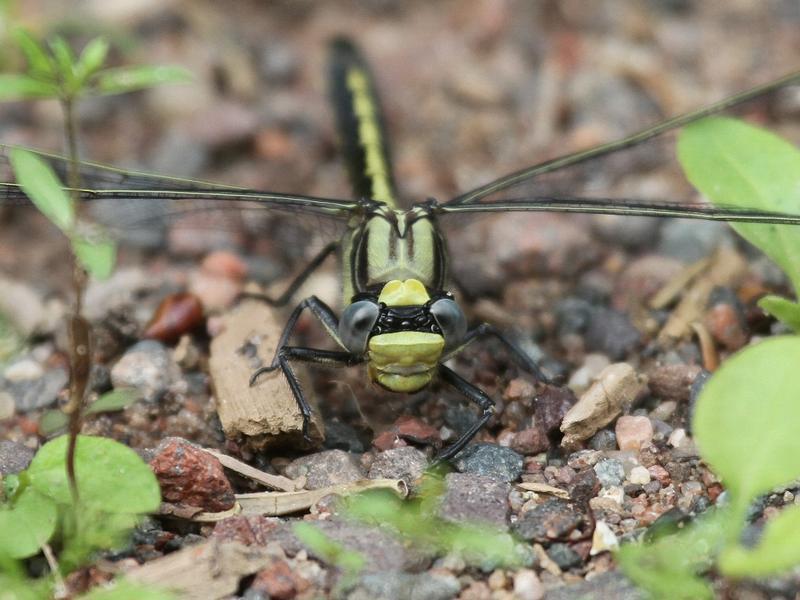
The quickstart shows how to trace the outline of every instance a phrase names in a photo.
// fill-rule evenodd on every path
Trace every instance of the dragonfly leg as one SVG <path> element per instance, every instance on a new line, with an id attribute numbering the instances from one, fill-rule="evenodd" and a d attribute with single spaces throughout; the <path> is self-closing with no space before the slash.
<path id="1" fill-rule="evenodd" d="M 248 299 L 253 299 L 261 301 L 271 306 L 284 306 L 288 302 L 307 279 L 322 263 L 331 254 L 337 250 L 339 246 L 339 242 L 331 242 L 322 249 L 305 267 L 295 278 L 289 285 L 287 289 L 277 298 L 273 298 L 265 294 L 246 292 L 241 293 L 237 296 L 237 300 Z"/>
<path id="2" fill-rule="evenodd" d="M 553 380 L 545 374 L 533 360 L 516 344 L 494 326 L 488 323 L 483 323 L 469 331 L 460 345 L 448 353 L 443 359 L 443 362 L 463 350 L 469 345 L 480 338 L 492 336 L 499 340 L 514 358 L 517 363 L 524 369 L 533 375 L 538 381 L 548 384 L 552 384 Z"/>
<path id="3" fill-rule="evenodd" d="M 295 307 L 286 324 L 277 345 L 275 354 L 269 366 L 262 367 L 255 371 L 251 377 L 250 382 L 251 387 L 261 374 L 271 372 L 277 369 L 279 365 L 278 359 L 281 351 L 288 346 L 288 342 L 299 318 L 307 307 L 322 324 L 326 331 L 335 342 L 345 348 L 338 333 L 338 318 L 330 307 L 314 295 L 303 300 Z"/>
<path id="4" fill-rule="evenodd" d="M 494 413 L 495 402 L 481 389 L 469 382 L 452 370 L 441 363 L 438 368 L 441 379 L 450 385 L 469 400 L 479 406 L 483 411 L 479 420 L 465 432 L 451 445 L 439 453 L 435 459 L 435 463 L 447 460 L 459 453 L 488 421 Z"/>
<path id="5" fill-rule="evenodd" d="M 325 365 L 350 366 L 363 362 L 363 358 L 347 352 L 325 350 L 303 347 L 284 346 L 280 349 L 276 358 L 278 366 L 283 373 L 289 385 L 303 418 L 302 433 L 305 440 L 311 442 L 308 430 L 311 414 L 311 409 L 303 393 L 296 375 L 291 367 L 290 362 L 292 360 Z"/>

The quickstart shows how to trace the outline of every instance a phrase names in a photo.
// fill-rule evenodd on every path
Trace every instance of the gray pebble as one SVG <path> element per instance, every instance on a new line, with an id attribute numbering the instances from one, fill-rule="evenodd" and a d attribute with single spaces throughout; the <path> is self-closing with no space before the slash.
<path id="1" fill-rule="evenodd" d="M 625 478 L 625 473 L 623 464 L 620 460 L 614 459 L 606 459 L 599 462 L 593 467 L 598 479 L 603 487 L 620 486 Z"/>
<path id="2" fill-rule="evenodd" d="M 568 544 L 562 543 L 553 543 L 547 550 L 547 555 L 563 570 L 568 570 L 568 569 L 580 566 L 583 562 L 581 556 L 571 548 Z"/>
<path id="3" fill-rule="evenodd" d="M 144 340 L 129 348 L 111 369 L 111 378 L 114 388 L 135 388 L 147 402 L 155 402 L 162 398 L 174 383 L 181 379 L 180 369 L 173 360 L 168 349 L 161 343 L 151 340 Z"/>
<path id="4" fill-rule="evenodd" d="M 285 468 L 285 476 L 295 479 L 302 476 L 307 478 L 306 488 L 312 490 L 334 485 L 354 482 L 364 478 L 365 473 L 361 466 L 357 455 L 334 449 L 309 455 L 296 459 Z"/>
<path id="5" fill-rule="evenodd" d="M 512 449 L 494 444 L 486 443 L 478 443 L 469 446 L 459 453 L 454 460 L 454 465 L 460 472 L 486 476 L 508 482 L 516 481 L 521 476 L 523 465 L 523 457 Z"/>
<path id="6" fill-rule="evenodd" d="M 34 456 L 35 452 L 23 444 L 7 440 L 5 441 L 0 441 L 0 476 L 15 474 L 27 469 Z"/>
<path id="7" fill-rule="evenodd" d="M 454 597 L 459 591 L 461 586 L 458 580 L 454 575 L 447 573 L 433 573 L 425 572 L 416 574 L 393 571 L 373 573 L 365 575 L 361 580 L 361 584 L 370 594 L 370 598 L 377 599 L 398 600 L 447 600 Z"/>
<path id="8" fill-rule="evenodd" d="M 378 479 L 383 478 L 403 480 L 406 484 L 411 485 L 422 476 L 427 466 L 427 459 L 425 454 L 413 446 L 406 446 L 387 450 L 377 454 L 370 468 L 368 475 L 369 479 Z"/>
<path id="9" fill-rule="evenodd" d="M 439 508 L 439 514 L 443 519 L 454 522 L 479 522 L 503 529 L 507 527 L 509 508 L 508 496 L 510 491 L 510 484 L 488 477 L 466 473 L 449 473 L 445 479 L 446 489 Z"/>

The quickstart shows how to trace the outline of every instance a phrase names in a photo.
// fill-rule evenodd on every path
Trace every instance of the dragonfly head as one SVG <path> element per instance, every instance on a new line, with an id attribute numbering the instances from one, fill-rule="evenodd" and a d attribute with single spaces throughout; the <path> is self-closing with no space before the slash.
<path id="1" fill-rule="evenodd" d="M 404 281 L 394 280 L 385 284 L 379 294 L 369 293 L 356 295 L 343 313 L 339 327 L 339 334 L 347 349 L 355 354 L 366 354 L 370 378 L 383 387 L 396 392 L 411 393 L 421 389 L 430 383 L 436 372 L 440 359 L 445 351 L 458 346 L 466 334 L 466 319 L 450 293 L 440 292 L 431 296 L 422 283 L 414 279 Z"/>

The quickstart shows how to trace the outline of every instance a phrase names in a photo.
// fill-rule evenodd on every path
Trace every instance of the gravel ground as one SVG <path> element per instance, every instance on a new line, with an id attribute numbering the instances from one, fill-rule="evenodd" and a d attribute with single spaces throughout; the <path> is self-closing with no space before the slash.
<path id="1" fill-rule="evenodd" d="M 193 71 L 197 82 L 81 104 L 82 155 L 98 162 L 233 183 L 245 187 L 337 197 L 349 196 L 324 91 L 325 40 L 339 32 L 357 38 L 376 68 L 391 131 L 397 178 L 406 199 L 444 199 L 543 158 L 601 142 L 796 69 L 800 37 L 800 7 L 790 0 L 533 2 L 490 1 L 432 2 L 224 2 L 83 2 L 80 16 L 64 2 L 26 2 L 21 11 L 28 23 L 77 32 L 78 39 L 102 31 L 125 42 L 125 61 L 182 64 Z M 454 271 L 468 315 L 506 328 L 547 371 L 563 378 L 564 386 L 539 385 L 493 343 L 469 349 L 453 366 L 497 400 L 498 412 L 446 475 L 439 516 L 448 522 L 481 521 L 525 540 L 530 553 L 522 569 L 479 568 L 453 556 L 410 549 L 385 532 L 346 521 L 334 502 L 320 501 L 304 519 L 318 522 L 332 539 L 367 556 L 370 567 L 356 582 L 349 597 L 499 599 L 641 597 L 616 569 L 609 549 L 642 534 L 654 521 L 697 515 L 716 502 L 724 487 L 701 462 L 691 437 L 690 414 L 708 369 L 754 339 L 782 331 L 754 306 L 760 294 L 787 289 L 781 274 L 722 225 L 679 221 L 539 214 L 491 217 L 459 223 L 448 232 Z M 92 416 L 84 431 L 118 439 L 147 454 L 168 501 L 217 512 L 230 505 L 233 494 L 259 489 L 223 468 L 197 446 L 216 449 L 313 490 L 371 478 L 401 479 L 414 491 L 431 456 L 477 416 L 444 387 L 403 399 L 364 385 L 362 371 L 322 373 L 312 379 L 327 434 L 324 443 L 308 448 L 290 442 L 265 449 L 243 438 L 225 439 L 209 374 L 209 344 L 247 280 L 281 286 L 332 235 L 323 223 L 254 217 L 246 229 L 183 223 L 140 231 L 123 248 L 120 268 L 109 281 L 91 286 L 86 307 L 97 333 L 95 394 L 120 386 L 135 386 L 142 399 L 124 410 Z M 0 305 L 14 327 L 35 340 L 1 373 L 0 384 L 0 473 L 17 472 L 42 442 L 41 414 L 64 399 L 67 345 L 62 318 L 68 298 L 64 251 L 50 227 L 34 214 L 0 209 Z M 114 559 L 143 564 L 210 537 L 271 549 L 270 561 L 237 589 L 243 598 L 313 598 L 332 593 L 340 573 L 294 538 L 289 524 L 298 517 L 235 517 L 211 526 L 177 525 L 169 518 L 153 518 L 140 528 L 129 552 Z M 651 145 L 604 164 L 599 181 L 609 192 L 673 197 L 690 193 L 671 162 L 660 169 L 663 148 Z M 725 249 L 703 274 L 718 284 L 697 317 L 708 339 L 702 343 L 688 330 L 667 342 L 662 333 L 676 304 L 650 305 L 655 295 L 720 246 Z M 0 141 L 58 150 L 61 130 L 57 105 L 0 105 Z M 750 108 L 747 114 L 798 139 L 800 96 L 789 90 Z M 183 311 L 178 336 L 142 341 L 161 300 L 189 290 L 203 305 L 178 297 L 169 311 Z M 800 580 L 791 579 L 725 588 L 731 598 L 765 598 L 798 594 Z M 300 292 L 338 303 L 336 267 L 327 264 Z M 754 517 L 756 525 L 796 497 L 794 488 L 766 498 Z M 312 346 L 325 341 L 309 319 L 300 332 Z M 196 478 L 176 482 L 164 474 L 177 464 Z M 588 423 L 574 419 L 574 406 L 592 415 Z M 576 193 L 599 182 L 575 179 Z"/>

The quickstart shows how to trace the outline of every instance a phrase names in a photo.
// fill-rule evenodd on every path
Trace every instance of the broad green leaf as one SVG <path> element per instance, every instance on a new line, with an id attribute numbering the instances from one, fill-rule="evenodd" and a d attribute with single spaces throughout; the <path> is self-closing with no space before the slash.
<path id="1" fill-rule="evenodd" d="M 800 476 L 800 437 L 797 433 L 797 425 L 800 421 L 800 336 L 781 336 L 766 340 L 739 352 L 723 363 L 706 384 L 699 396 L 693 422 L 693 430 L 702 457 L 726 485 L 740 514 L 753 499 L 779 485 L 785 484 Z"/>
<path id="2" fill-rule="evenodd" d="M 766 312 L 793 329 L 796 333 L 800 333 L 800 304 L 791 301 L 785 298 L 775 295 L 768 295 L 761 298 L 758 302 L 758 306 Z"/>
<path id="3" fill-rule="evenodd" d="M 107 392 L 87 407 L 85 411 L 87 415 L 122 410 L 137 400 L 137 395 L 132 391 L 128 389 L 119 389 Z M 68 417 L 62 411 L 53 409 L 45 412 L 39 420 L 39 429 L 43 435 L 47 436 L 68 426 Z"/>
<path id="4" fill-rule="evenodd" d="M 190 72 L 180 67 L 172 66 L 134 66 L 109 69 L 98 72 L 93 81 L 97 91 L 101 95 L 122 93 L 149 88 L 163 84 L 173 84 L 188 83 L 192 81 L 192 76 Z"/>
<path id="5" fill-rule="evenodd" d="M 124 579 L 118 579 L 110 586 L 97 586 L 87 593 L 77 597 L 77 600 L 171 600 L 176 597 L 167 591 L 153 587 L 128 581 Z"/>
<path id="6" fill-rule="evenodd" d="M 643 589 L 654 599 L 697 600 L 714 598 L 713 593 L 709 583 L 701 577 L 711 566 L 725 535 L 726 529 L 725 521 L 729 515 L 724 511 L 718 510 L 713 513 L 701 516 L 693 523 L 677 533 L 660 538 L 654 542 L 646 544 L 632 542 L 623 545 L 615 554 L 615 558 L 626 576 Z"/>
<path id="7" fill-rule="evenodd" d="M 111 274 L 113 270 L 116 258 L 116 246 L 112 241 L 99 239 L 97 240 L 84 236 L 76 235 L 71 237 L 71 243 L 74 254 L 82 266 L 94 277 L 100 280 L 107 279 Z"/>
<path id="8" fill-rule="evenodd" d="M 39 210 L 61 230 L 67 232 L 73 228 L 75 217 L 73 204 L 52 169 L 40 157 L 33 153 L 20 148 L 13 148 L 10 153 L 10 160 L 16 178 L 23 191 Z"/>
<path id="9" fill-rule="evenodd" d="M 28 62 L 28 70 L 31 74 L 52 77 L 54 74 L 54 67 L 44 47 L 26 30 L 22 28 L 17 28 L 14 32 L 14 36 L 17 43 L 24 54 Z"/>
<path id="10" fill-rule="evenodd" d="M 766 577 L 786 571 L 800 564 L 800 505 L 796 505 L 783 509 L 778 515 L 767 522 L 760 540 L 755 548 L 749 549 L 739 546 L 728 549 L 720 556 L 720 566 L 723 574 L 734 577 Z"/>
<path id="11" fill-rule="evenodd" d="M 17 74 L 0 74 L 0 101 L 12 101 L 42 98 L 54 98 L 58 96 L 58 91 L 55 85 L 40 80 L 27 75 Z"/>
<path id="12" fill-rule="evenodd" d="M 160 505 L 160 490 L 155 477 L 149 467 L 132 449 L 111 439 L 83 435 L 78 437 L 76 452 L 76 476 L 81 502 L 87 509 L 109 513 L 141 514 L 155 511 Z M 28 470 L 31 485 L 60 504 L 69 505 L 72 501 L 65 467 L 68 436 L 61 436 L 40 447 Z"/>
<path id="13" fill-rule="evenodd" d="M 38 554 L 43 544 L 49 541 L 55 530 L 57 519 L 57 511 L 55 503 L 50 499 L 29 486 L 23 490 L 15 500 L 12 506 L 0 506 L 0 552 L 6 556 L 19 559 L 28 557 Z"/>
<path id="14" fill-rule="evenodd" d="M 99 37 L 93 39 L 86 45 L 79 58 L 75 70 L 77 79 L 82 84 L 90 76 L 94 74 L 97 70 L 101 68 L 105 61 L 109 50 L 109 43 L 104 37 Z"/>
<path id="15" fill-rule="evenodd" d="M 0 572 L 0 600 L 42 600 L 53 597 L 46 587 L 48 582 L 40 580 L 32 580 L 20 577 L 14 577 Z"/>
<path id="16" fill-rule="evenodd" d="M 60 410 L 56 409 L 52 409 L 43 413 L 39 420 L 38 427 L 41 434 L 46 437 L 51 435 L 66 428 L 68 424 L 69 420 L 68 416 Z"/>
<path id="17" fill-rule="evenodd" d="M 678 157 L 689 181 L 715 204 L 796 214 L 800 213 L 800 151 L 788 142 L 767 131 L 730 118 L 712 117 L 687 126 L 681 132 L 677 145 Z M 791 225 L 733 223 L 734 229 L 778 264 L 790 279 L 796 292 L 800 298 L 800 227 Z"/>

